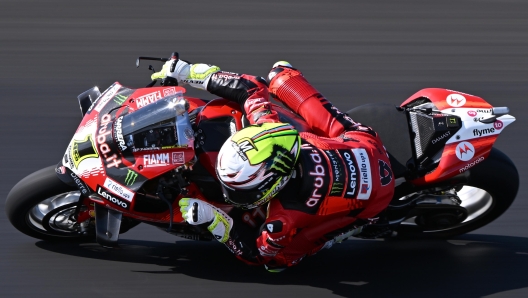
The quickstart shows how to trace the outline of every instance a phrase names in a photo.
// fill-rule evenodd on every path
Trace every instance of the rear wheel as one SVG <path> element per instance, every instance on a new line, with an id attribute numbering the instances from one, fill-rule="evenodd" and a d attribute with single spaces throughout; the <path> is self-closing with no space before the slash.
<path id="1" fill-rule="evenodd" d="M 494 147 L 487 159 L 469 170 L 469 178 L 466 183 L 455 188 L 456 194 L 461 201 L 460 205 L 464 210 L 461 215 L 458 208 L 442 212 L 427 214 L 409 218 L 402 222 L 396 230 L 399 237 L 426 238 L 447 238 L 470 232 L 490 223 L 504 213 L 515 199 L 519 185 L 519 178 L 517 170 L 512 161 L 503 153 Z"/>

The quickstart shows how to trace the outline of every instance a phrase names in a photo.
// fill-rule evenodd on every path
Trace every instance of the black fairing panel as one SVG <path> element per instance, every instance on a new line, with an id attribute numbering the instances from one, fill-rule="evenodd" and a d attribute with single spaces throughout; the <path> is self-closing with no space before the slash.
<path id="1" fill-rule="evenodd" d="M 408 122 L 406 115 L 404 111 L 399 111 L 396 106 L 389 104 L 374 103 L 357 107 L 347 112 L 347 113 L 354 121 L 359 122 L 372 128 L 378 133 L 384 145 L 389 153 L 391 165 L 396 178 L 405 176 L 407 169 L 406 165 L 408 160 L 412 158 L 413 154 Z"/>

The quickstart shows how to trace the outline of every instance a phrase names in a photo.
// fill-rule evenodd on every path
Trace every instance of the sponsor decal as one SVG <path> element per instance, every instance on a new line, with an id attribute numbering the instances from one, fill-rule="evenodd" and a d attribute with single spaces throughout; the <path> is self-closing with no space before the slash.
<path id="1" fill-rule="evenodd" d="M 313 170 L 308 173 L 314 178 L 313 186 L 313 190 L 309 199 L 305 202 L 306 206 L 311 207 L 316 206 L 323 197 L 326 194 L 320 190 L 324 185 L 324 178 L 326 175 L 325 169 L 322 164 L 322 158 L 318 151 L 312 150 L 310 157 L 313 162 L 314 166 Z"/>
<path id="2" fill-rule="evenodd" d="M 276 242 L 281 241 L 285 239 L 286 239 L 286 235 L 281 236 L 277 238 L 273 238 L 269 235 L 268 234 L 267 242 L 270 244 L 274 245 L 274 246 L 283 248 L 284 246 L 281 245 Z"/>
<path id="3" fill-rule="evenodd" d="M 341 196 L 344 190 L 345 178 L 345 167 L 342 160 L 338 154 L 334 151 L 324 151 L 330 161 L 331 169 L 333 173 L 333 179 L 329 195 L 332 196 Z"/>
<path id="4" fill-rule="evenodd" d="M 345 197 L 354 198 L 356 198 L 357 192 L 358 183 L 357 182 L 357 178 L 359 173 L 359 169 L 357 164 L 354 158 L 350 152 L 345 151 L 345 152 L 342 153 L 343 158 L 344 156 L 345 165 L 348 175 L 348 182 L 346 186 L 346 188 Z"/>
<path id="5" fill-rule="evenodd" d="M 149 167 L 155 167 L 166 166 L 170 165 L 169 157 L 169 153 L 161 153 L 159 154 L 152 154 L 144 155 L 143 158 L 144 163 L 144 167 L 148 168 Z"/>
<path id="6" fill-rule="evenodd" d="M 244 153 L 250 150 L 255 149 L 255 145 L 254 144 L 250 139 L 245 139 L 247 140 L 243 140 L 238 143 L 232 142 L 231 144 L 236 153 L 245 161 L 248 159 L 246 154 Z"/>
<path id="7" fill-rule="evenodd" d="M 372 189 L 372 182 L 370 164 L 369 158 L 365 149 L 352 149 L 352 151 L 358 164 L 359 172 L 359 179 L 361 187 L 358 195 L 357 196 L 357 200 L 368 200 L 370 196 Z"/>
<path id="8" fill-rule="evenodd" d="M 71 148 L 72 148 L 71 144 L 70 144 L 67 149 L 63 158 L 63 164 L 67 164 L 68 168 L 73 169 L 74 167 L 74 165 L 71 156 L 70 151 L 71 153 Z"/>
<path id="9" fill-rule="evenodd" d="M 128 186 L 130 186 L 134 184 L 138 176 L 139 175 L 135 172 L 129 169 L 125 178 L 125 179 L 124 183 Z"/>
<path id="10" fill-rule="evenodd" d="M 80 162 L 87 158 L 98 158 L 99 156 L 96 149 L 91 135 L 87 135 L 83 140 L 73 140 L 71 151 L 71 158 L 75 167 L 77 169 Z"/>
<path id="11" fill-rule="evenodd" d="M 257 226 L 257 222 L 255 221 L 259 218 L 262 219 L 266 219 L 266 213 L 264 209 L 263 211 L 263 206 L 259 206 L 259 207 L 252 209 L 252 211 L 245 212 L 242 216 L 242 219 L 244 222 L 252 227 L 256 227 Z"/>
<path id="12" fill-rule="evenodd" d="M 118 94 L 114 97 L 113 101 L 119 105 L 121 105 L 127 100 L 128 96 Z"/>
<path id="13" fill-rule="evenodd" d="M 459 143 L 456 147 L 455 152 L 458 159 L 462 161 L 468 161 L 472 159 L 475 153 L 475 150 L 472 144 L 464 141 Z"/>
<path id="14" fill-rule="evenodd" d="M 65 174 L 66 172 L 66 168 L 63 166 L 59 166 L 58 168 L 57 166 L 55 170 L 57 174 Z"/>
<path id="15" fill-rule="evenodd" d="M 183 164 L 185 161 L 185 157 L 184 152 L 173 152 L 172 155 L 172 164 Z"/>
<path id="16" fill-rule="evenodd" d="M 170 96 L 170 95 L 174 95 L 176 92 L 176 88 L 174 87 L 171 87 L 163 89 L 163 97 Z"/>
<path id="17" fill-rule="evenodd" d="M 282 221 L 278 220 L 276 220 L 266 224 L 267 231 L 270 233 L 277 233 L 281 232 L 283 228 L 283 224 Z"/>
<path id="18" fill-rule="evenodd" d="M 106 161 L 106 166 L 109 168 L 114 167 L 118 167 L 122 163 L 116 154 L 108 156 L 111 150 L 107 142 L 107 137 L 111 138 L 111 129 L 108 129 L 109 125 L 107 124 L 111 123 L 111 116 L 108 114 L 106 114 L 101 117 L 101 122 L 98 133 L 97 140 L 99 151 L 103 156 Z"/>
<path id="19" fill-rule="evenodd" d="M 263 256 L 265 256 L 272 257 L 276 255 L 281 248 L 279 247 L 275 247 L 271 245 L 265 245 L 267 246 L 261 245 L 258 249 L 260 254 Z"/>
<path id="20" fill-rule="evenodd" d="M 492 113 L 492 109 L 477 109 L 476 112 L 479 113 Z"/>
<path id="21" fill-rule="evenodd" d="M 89 191 L 88 190 L 83 181 L 76 175 L 72 172 L 71 171 L 70 175 L 73 179 L 80 191 L 83 195 L 87 195 Z"/>
<path id="22" fill-rule="evenodd" d="M 452 132 L 448 131 L 447 132 L 440 136 L 436 138 L 431 141 L 432 144 L 435 144 L 445 138 L 451 135 L 451 133 Z"/>
<path id="23" fill-rule="evenodd" d="M 239 147 L 235 144 L 237 143 L 233 143 L 231 144 L 236 153 L 239 155 L 242 160 L 247 161 L 247 159 L 246 155 L 242 152 L 241 152 Z"/>
<path id="24" fill-rule="evenodd" d="M 488 134 L 493 134 L 495 132 L 495 128 L 487 128 L 485 129 L 474 129 L 473 132 L 474 136 L 482 136 Z"/>
<path id="25" fill-rule="evenodd" d="M 276 145 L 274 145 L 272 154 L 276 155 L 271 159 L 271 163 L 269 171 L 275 173 L 279 175 L 289 175 L 294 165 L 294 159 L 292 154 L 283 148 Z"/>
<path id="26" fill-rule="evenodd" d="M 233 79 L 239 79 L 240 77 L 240 75 L 236 73 L 221 71 L 223 72 L 218 72 L 213 75 L 218 79 L 228 80 Z"/>
<path id="27" fill-rule="evenodd" d="M 122 124 L 123 116 L 121 116 L 117 118 L 115 122 L 115 136 L 117 143 L 118 146 L 121 151 L 125 151 L 127 148 L 122 131 Z"/>
<path id="28" fill-rule="evenodd" d="M 161 93 L 160 91 L 156 91 L 151 93 L 150 93 L 137 98 L 136 98 L 135 102 L 138 109 L 143 107 L 156 101 L 162 98 Z"/>
<path id="29" fill-rule="evenodd" d="M 382 160 L 378 160 L 381 185 L 384 186 L 388 185 L 392 180 L 393 175 L 390 167 L 386 162 Z"/>
<path id="30" fill-rule="evenodd" d="M 121 85 L 117 84 L 115 84 L 106 91 L 104 95 L 101 96 L 97 102 L 97 104 L 94 109 L 98 112 L 101 112 L 102 108 L 113 98 L 121 87 Z"/>
<path id="31" fill-rule="evenodd" d="M 249 209 L 256 208 L 261 202 L 265 202 L 276 195 L 290 179 L 291 176 L 287 176 L 282 178 L 272 190 L 267 194 L 262 197 L 254 204 L 247 207 Z M 272 178 L 272 176 L 270 176 L 267 181 L 264 182 L 259 188 L 262 192 L 262 189 L 268 186 Z"/>
<path id="32" fill-rule="evenodd" d="M 105 189 L 98 185 L 96 190 L 98 195 L 99 195 L 108 201 L 120 207 L 128 210 L 129 208 L 129 203 L 126 202 L 118 198 L 117 198 L 111 194 Z"/>
<path id="33" fill-rule="evenodd" d="M 451 94 L 447 96 L 446 100 L 447 104 L 453 107 L 460 107 L 464 106 L 466 102 L 466 98 L 463 96 L 459 94 Z"/>
<path id="34" fill-rule="evenodd" d="M 145 148 L 133 148 L 132 151 L 133 152 L 147 151 L 151 151 L 162 150 L 162 148 L 160 147 L 147 147 Z"/>
<path id="35" fill-rule="evenodd" d="M 493 124 L 494 128 L 497 130 L 501 130 L 504 126 L 503 122 L 499 120 L 496 120 Z"/>
<path id="36" fill-rule="evenodd" d="M 104 183 L 104 187 L 114 194 L 130 202 L 131 202 L 134 195 L 134 193 L 130 190 L 113 180 L 107 177 Z"/>
<path id="37" fill-rule="evenodd" d="M 471 110 L 467 112 L 468 115 L 472 117 L 475 117 L 477 114 L 477 112 Z"/>
<path id="38" fill-rule="evenodd" d="M 256 149 L 252 141 L 250 140 L 243 140 L 237 144 L 239 148 L 240 151 L 244 153 L 250 150 Z"/>
<path id="39" fill-rule="evenodd" d="M 238 248 L 237 244 L 230 236 L 227 241 L 224 243 L 231 252 L 232 253 L 236 255 L 241 255 L 243 254 L 242 250 Z"/>
<path id="40" fill-rule="evenodd" d="M 484 157 L 481 157 L 472 162 L 467 164 L 467 165 L 460 169 L 459 168 L 459 173 L 462 173 L 466 171 L 474 166 L 484 160 Z"/>

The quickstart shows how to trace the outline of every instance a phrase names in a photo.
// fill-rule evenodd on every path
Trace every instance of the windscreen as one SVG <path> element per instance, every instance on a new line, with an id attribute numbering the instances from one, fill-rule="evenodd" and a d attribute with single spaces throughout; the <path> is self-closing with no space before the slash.
<path id="1" fill-rule="evenodd" d="M 167 147 L 182 146 L 188 146 L 192 145 L 193 134 L 187 112 L 182 113 L 181 108 L 177 102 L 178 99 L 174 97 L 168 97 L 148 105 L 137 111 L 116 119 L 116 138 L 118 143 L 122 142 L 133 151 L 137 151 Z M 120 139 L 118 125 L 120 121 L 122 140 Z"/>

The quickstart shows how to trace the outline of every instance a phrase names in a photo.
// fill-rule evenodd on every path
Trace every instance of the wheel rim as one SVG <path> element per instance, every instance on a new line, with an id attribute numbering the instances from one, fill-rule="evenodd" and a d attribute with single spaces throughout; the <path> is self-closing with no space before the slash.
<path id="1" fill-rule="evenodd" d="M 429 233 L 440 232 L 455 229 L 473 222 L 487 213 L 491 208 L 493 204 L 493 196 L 486 191 L 482 189 L 470 186 L 463 186 L 461 190 L 457 191 L 457 194 L 462 203 L 459 205 L 467 210 L 468 214 L 467 218 L 463 221 L 452 226 L 442 229 L 423 230 L 424 233 Z M 412 217 L 403 221 L 401 224 L 408 227 L 418 227 L 415 221 L 417 217 Z"/>
<path id="2" fill-rule="evenodd" d="M 73 218 L 75 214 L 76 206 L 80 196 L 80 192 L 76 191 L 61 194 L 45 199 L 29 209 L 26 219 L 30 227 L 41 233 L 66 236 L 78 235 L 79 231 L 79 225 Z"/>

